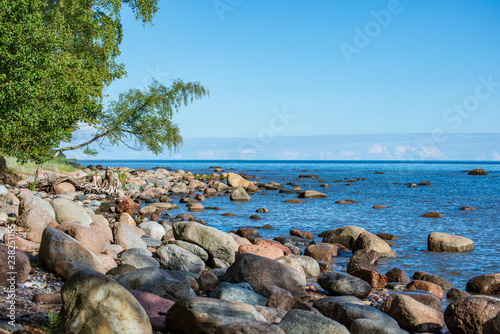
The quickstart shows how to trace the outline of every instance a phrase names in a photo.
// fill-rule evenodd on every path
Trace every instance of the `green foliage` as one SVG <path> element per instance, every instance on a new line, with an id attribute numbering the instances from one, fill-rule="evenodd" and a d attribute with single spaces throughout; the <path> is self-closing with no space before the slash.
<path id="1" fill-rule="evenodd" d="M 165 147 L 171 152 L 177 150 L 182 143 L 179 127 L 172 120 L 174 113 L 178 111 L 180 107 L 209 94 L 207 89 L 197 82 L 184 82 L 180 79 L 174 80 L 170 88 L 156 81 L 144 90 L 133 89 L 121 94 L 118 100 L 111 103 L 109 108 L 99 116 L 99 126 L 96 136 L 87 142 L 76 146 L 63 148 L 58 151 L 64 151 L 80 148 L 106 136 L 112 146 L 122 143 L 130 148 L 138 150 L 145 148 L 155 154 L 161 154 Z"/>
<path id="2" fill-rule="evenodd" d="M 62 320 L 61 314 L 59 313 L 57 313 L 57 314 L 52 311 L 51 310 L 48 314 L 48 326 L 44 327 L 44 330 L 48 333 L 56 333 L 58 327 Z"/>
<path id="3" fill-rule="evenodd" d="M 127 181 L 127 173 L 122 171 L 119 171 L 118 174 L 118 179 L 120 182 L 122 186 L 126 185 Z"/>
<path id="4" fill-rule="evenodd" d="M 120 11 L 123 3 L 130 6 L 138 19 L 144 24 L 151 23 L 154 15 L 158 9 L 156 0 L 0 0 L 0 148 L 3 152 L 24 162 L 29 159 L 40 162 L 51 158 L 50 150 L 58 146 L 61 141 L 69 140 L 79 121 L 95 125 L 102 110 L 102 90 L 114 80 L 122 77 L 125 73 L 123 65 L 116 62 L 116 58 L 120 53 L 119 46 L 122 39 L 122 27 L 120 21 Z"/>
<path id="5" fill-rule="evenodd" d="M 56 158 L 50 158 L 52 159 L 44 162 L 45 163 L 39 164 L 30 160 L 27 161 L 23 164 L 19 163 L 15 157 L 5 156 L 6 161 L 9 168 L 13 173 L 21 175 L 31 175 L 35 173 L 37 169 L 51 171 L 59 172 L 68 171 L 73 171 L 77 170 L 73 161 L 65 159 L 60 157 Z"/>
<path id="6" fill-rule="evenodd" d="M 195 177 L 197 179 L 211 180 L 214 177 L 210 174 L 196 174 Z"/>

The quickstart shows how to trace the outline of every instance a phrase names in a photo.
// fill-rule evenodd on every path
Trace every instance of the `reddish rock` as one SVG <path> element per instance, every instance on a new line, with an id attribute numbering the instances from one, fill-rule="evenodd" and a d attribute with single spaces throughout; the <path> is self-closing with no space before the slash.
<path id="1" fill-rule="evenodd" d="M 33 296 L 33 302 L 37 303 L 54 304 L 62 304 L 62 298 L 60 293 L 38 293 Z"/>
<path id="2" fill-rule="evenodd" d="M 387 277 L 373 270 L 362 269 L 357 271 L 351 272 L 351 275 L 355 276 L 369 283 L 372 287 L 373 288 L 384 288 L 387 284 Z"/>
<path id="3" fill-rule="evenodd" d="M 133 200 L 128 198 L 120 202 L 117 206 L 117 212 L 120 213 L 137 214 L 139 214 L 139 212 L 141 208 L 139 204 L 134 202 Z"/>
<path id="4" fill-rule="evenodd" d="M 203 272 L 200 276 L 199 282 L 199 286 L 200 290 L 206 292 L 210 292 L 214 290 L 218 286 L 220 282 L 216 275 L 210 272 Z"/>
<path id="5" fill-rule="evenodd" d="M 414 280 L 407 284 L 406 287 L 405 291 L 409 291 L 422 290 L 427 291 L 435 295 L 440 299 L 442 300 L 444 295 L 442 288 L 438 285 L 430 282 L 419 280 Z"/>
<path id="6" fill-rule="evenodd" d="M 284 201 L 286 202 L 284 203 L 298 204 L 307 202 L 305 200 L 295 199 L 289 199 Z"/>
<path id="7" fill-rule="evenodd" d="M 255 239 L 254 240 L 254 244 L 257 245 L 264 245 L 276 247 L 280 249 L 286 254 L 292 254 L 293 252 L 287 247 L 280 243 L 276 241 L 259 238 Z"/>
<path id="8" fill-rule="evenodd" d="M 236 234 L 242 237 L 247 238 L 249 235 L 254 234 L 259 234 L 259 231 L 256 229 L 250 228 L 246 228 L 244 229 L 240 229 L 236 231 Z"/>
<path id="9" fill-rule="evenodd" d="M 325 262 L 321 261 L 317 261 L 319 265 L 320 269 L 320 272 L 332 271 L 333 269 L 333 268 L 332 264 Z"/>
<path id="10" fill-rule="evenodd" d="M 62 223 L 55 228 L 65 233 L 73 238 L 89 250 L 95 254 L 99 254 L 102 252 L 104 245 L 109 243 L 105 236 L 99 231 L 76 224 L 67 222 L 69 223 Z"/>
<path id="11" fill-rule="evenodd" d="M 376 205 L 372 207 L 374 208 L 372 209 L 378 209 L 389 208 L 387 206 L 381 205 Z"/>
<path id="12" fill-rule="evenodd" d="M 463 206 L 465 207 L 461 207 L 460 210 L 467 211 L 471 211 L 476 210 L 476 208 L 468 206 Z"/>
<path id="13" fill-rule="evenodd" d="M 332 262 L 333 264 L 333 256 L 337 256 L 337 252 L 333 251 L 332 248 L 325 245 L 318 244 L 312 245 L 307 246 L 303 254 L 309 256 L 318 261 L 326 262 L 331 264 Z"/>
<path id="14" fill-rule="evenodd" d="M 421 216 L 423 217 L 428 218 L 441 218 L 444 216 L 440 213 L 436 212 L 428 212 Z"/>
<path id="15" fill-rule="evenodd" d="M 306 239 L 315 239 L 314 235 L 310 232 L 308 231 L 304 231 L 296 229 L 291 229 L 290 231 L 290 235 L 293 236 L 295 236 Z"/>
<path id="16" fill-rule="evenodd" d="M 466 285 L 466 291 L 470 292 L 488 295 L 500 295 L 500 273 L 496 273 L 492 274 L 487 274 L 474 277 L 469 280 Z"/>
<path id="17" fill-rule="evenodd" d="M 377 234 L 378 237 L 385 240 L 398 240 L 400 239 L 396 236 L 391 234 L 385 233 L 380 232 L 380 233 Z"/>
<path id="18" fill-rule="evenodd" d="M 403 269 L 399 268 L 393 268 L 386 273 L 386 276 L 388 280 L 388 283 L 393 282 L 409 283 L 411 281 L 407 274 L 405 273 Z"/>
<path id="19" fill-rule="evenodd" d="M 355 252 L 351 258 L 351 261 L 355 260 L 359 260 L 373 264 L 377 263 L 380 257 L 380 254 L 374 250 L 366 249 L 360 249 Z"/>
<path id="20" fill-rule="evenodd" d="M 14 249 L 14 254 L 9 254 L 9 246 L 0 244 L 0 286 L 5 287 L 10 287 L 13 281 L 11 281 L 12 275 L 7 274 L 10 272 L 16 272 L 14 276 L 14 282 L 20 284 L 24 283 L 27 279 L 31 268 L 28 257 L 25 253 L 18 249 Z M 10 253 L 12 253 L 13 249 L 10 249 Z M 14 263 L 10 262 L 8 261 L 13 261 Z"/>
<path id="21" fill-rule="evenodd" d="M 64 183 L 60 183 L 54 187 L 54 190 L 56 194 L 61 194 L 65 192 L 75 192 L 76 190 L 74 186 L 70 183 L 68 182 L 62 182 Z"/>
<path id="22" fill-rule="evenodd" d="M 263 219 L 261 217 L 256 214 L 251 215 L 249 218 L 252 219 L 256 220 Z"/>
<path id="23" fill-rule="evenodd" d="M 253 254 L 264 257 L 269 259 L 273 259 L 273 260 L 282 256 L 284 256 L 284 251 L 279 248 L 275 247 L 271 245 L 257 245 L 254 244 L 250 245 L 241 245 L 238 249 L 238 253 L 241 255 L 247 253 Z"/>
<path id="24" fill-rule="evenodd" d="M 451 333 L 464 334 L 479 334 L 483 333 L 483 328 L 486 322 L 492 319 L 500 313 L 500 301 L 499 299 L 483 296 L 471 296 L 459 299 L 449 305 L 444 312 L 445 321 L 447 326 Z"/>
<path id="25" fill-rule="evenodd" d="M 153 330 L 158 331 L 166 331 L 165 317 L 165 313 L 174 305 L 174 302 L 154 294 L 137 290 L 129 290 L 132 295 L 134 296 L 144 309 L 151 323 Z"/>
<path id="26" fill-rule="evenodd" d="M 16 249 L 21 250 L 21 251 L 30 253 L 35 252 L 39 249 L 40 245 L 41 244 L 37 243 L 27 240 L 16 235 L 5 234 L 3 240 L 5 244 L 10 245 L 14 245 Z"/>
<path id="27" fill-rule="evenodd" d="M 70 261 L 58 261 L 55 265 L 54 272 L 58 275 L 65 281 L 75 273 L 78 271 L 83 270 L 92 270 L 94 269 L 87 265 L 82 263 L 78 263 Z"/>
<path id="28" fill-rule="evenodd" d="M 301 301 L 295 299 L 289 294 L 278 293 L 274 293 L 269 297 L 268 301 L 267 306 L 280 310 L 287 311 L 294 309 L 300 309 L 317 313 L 321 313 L 308 304 Z"/>

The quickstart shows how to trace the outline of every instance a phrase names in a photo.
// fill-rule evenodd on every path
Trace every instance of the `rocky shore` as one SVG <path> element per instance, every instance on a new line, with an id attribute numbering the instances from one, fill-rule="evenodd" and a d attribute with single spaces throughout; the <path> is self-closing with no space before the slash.
<path id="1" fill-rule="evenodd" d="M 470 278 L 466 285 L 457 287 L 442 277 L 426 272 L 406 273 L 401 267 L 379 273 L 376 262 L 381 258 L 396 258 L 397 236 L 368 230 L 357 226 L 343 226 L 315 235 L 309 231 L 291 228 L 289 235 L 277 235 L 271 240 L 260 236 L 260 229 L 273 229 L 272 224 L 263 224 L 257 228 L 239 228 L 227 233 L 198 218 L 201 211 L 222 209 L 210 205 L 210 198 L 226 196 L 227 201 L 248 202 L 260 191 L 278 191 L 290 195 L 286 202 L 293 206 L 326 198 L 321 191 L 302 188 L 296 184 L 260 183 L 250 176 L 212 166 L 208 175 L 157 168 L 152 170 L 90 166 L 78 171 L 64 174 L 39 171 L 36 177 L 28 176 L 14 185 L 0 185 L 0 283 L 2 287 L 0 306 L 0 333 L 247 333 L 352 333 L 356 334 L 439 333 L 500 333 L 500 271 Z M 468 252 L 474 250 L 474 242 L 462 236 L 433 232 L 426 237 L 429 252 Z M 351 257 L 347 267 L 342 269 L 332 261 L 340 255 Z M 251 217 L 257 223 L 270 209 L 262 207 Z M 300 179 L 320 179 L 315 175 L 301 174 Z M 423 217 L 439 218 L 440 213 L 430 212 Z M 346 199 L 336 203 L 349 205 L 357 201 Z M 189 213 L 175 213 L 183 205 Z M 433 186 L 429 182 L 407 186 Z M 487 175 L 475 171 L 472 175 Z"/>

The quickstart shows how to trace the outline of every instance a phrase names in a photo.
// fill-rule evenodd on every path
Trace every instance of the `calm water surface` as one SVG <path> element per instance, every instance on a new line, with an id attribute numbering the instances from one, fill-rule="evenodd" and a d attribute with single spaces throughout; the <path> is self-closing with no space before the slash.
<path id="1" fill-rule="evenodd" d="M 231 202 L 228 197 L 211 198 L 204 202 L 204 206 L 218 206 L 222 211 L 207 210 L 195 215 L 210 225 L 227 232 L 238 227 L 272 225 L 275 230 L 261 230 L 261 235 L 268 238 L 288 234 L 291 227 L 310 231 L 317 235 L 323 231 L 349 225 L 357 225 L 373 233 L 384 232 L 393 234 L 399 237 L 394 248 L 398 255 L 398 259 L 383 259 L 378 262 L 378 271 L 384 273 L 391 268 L 400 267 L 411 277 L 415 271 L 423 271 L 442 276 L 452 282 L 456 288 L 464 289 L 468 278 L 487 273 L 500 272 L 500 163 L 473 162 L 453 163 L 397 163 L 375 162 L 342 162 L 266 161 L 257 162 L 241 161 L 78 161 L 84 165 L 121 166 L 151 169 L 158 166 L 208 174 L 210 165 L 258 176 L 260 182 L 296 183 L 304 190 L 317 190 L 327 194 L 327 199 L 310 199 L 304 204 L 284 204 L 285 199 L 296 198 L 296 194 L 281 194 L 276 191 L 263 191 L 252 196 L 252 201 L 243 203 Z M 432 231 L 462 235 L 475 241 L 475 250 L 469 253 L 435 253 L 427 251 L 427 237 Z M 488 176 L 471 176 L 461 171 L 484 167 L 489 172 Z M 260 207 L 266 207 L 271 211 L 266 214 L 259 214 L 263 219 L 257 222 L 248 218 Z M 421 218 L 425 212 L 436 211 L 445 215 L 440 219 Z M 417 183 L 430 180 L 434 186 L 410 188 L 405 183 Z M 345 269 L 350 253 L 345 253 L 335 260 Z M 315 174 L 321 178 L 294 181 L 301 174 Z M 353 199 L 360 202 L 355 204 L 334 204 L 336 200 Z M 367 178 L 348 186 L 344 181 L 357 178 Z M 458 209 L 463 206 L 474 206 L 476 211 L 463 211 Z M 237 217 L 225 217 L 220 214 L 233 211 Z M 373 209 L 373 205 L 386 205 L 387 209 Z M 180 204 L 181 209 L 174 213 L 187 212 L 184 204 Z M 328 188 L 320 187 L 324 180 L 332 187 Z M 380 170 L 385 174 L 374 174 Z M 334 184 L 335 180 L 345 180 Z"/>

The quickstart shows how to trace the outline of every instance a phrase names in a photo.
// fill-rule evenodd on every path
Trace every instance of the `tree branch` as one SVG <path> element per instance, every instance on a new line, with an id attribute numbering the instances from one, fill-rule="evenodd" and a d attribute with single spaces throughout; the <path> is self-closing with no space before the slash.
<path id="1" fill-rule="evenodd" d="M 84 143 L 74 146 L 70 146 L 58 149 L 54 154 L 54 157 L 58 157 L 57 156 L 64 151 L 73 150 L 75 150 L 81 148 L 90 144 L 106 136 L 110 132 L 109 130 L 95 137 Z"/>

